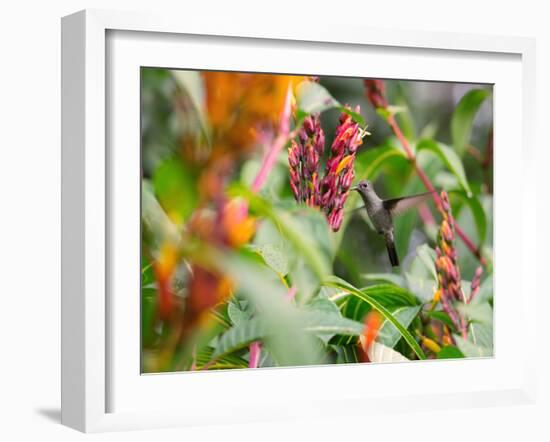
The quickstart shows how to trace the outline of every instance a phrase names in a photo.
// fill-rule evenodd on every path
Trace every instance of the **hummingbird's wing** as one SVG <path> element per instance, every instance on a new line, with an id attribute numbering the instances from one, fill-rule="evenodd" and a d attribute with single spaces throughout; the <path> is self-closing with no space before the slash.
<path id="1" fill-rule="evenodd" d="M 392 199 L 388 199 L 383 201 L 383 207 L 390 212 L 392 216 L 396 216 L 429 200 L 431 196 L 431 192 L 426 193 L 404 197 Z"/>

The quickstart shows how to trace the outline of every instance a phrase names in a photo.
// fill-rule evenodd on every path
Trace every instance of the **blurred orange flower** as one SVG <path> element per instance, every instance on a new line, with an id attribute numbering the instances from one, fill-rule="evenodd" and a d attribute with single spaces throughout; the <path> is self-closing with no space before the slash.
<path id="1" fill-rule="evenodd" d="M 299 76 L 219 72 L 203 72 L 206 89 L 206 106 L 209 120 L 213 134 L 213 153 L 228 151 L 239 153 L 250 151 L 257 138 L 257 131 L 261 129 L 273 130 L 277 127 L 280 115 L 283 109 L 287 92 L 289 85 L 293 88 L 306 78 Z"/>
<path id="2" fill-rule="evenodd" d="M 231 200 L 225 204 L 222 215 L 222 228 L 224 232 L 225 240 L 229 246 L 237 248 L 249 241 L 255 232 L 256 226 L 256 222 L 255 218 L 248 216 L 247 206 L 244 202 L 236 200 Z"/>
<path id="3" fill-rule="evenodd" d="M 193 265 L 192 270 L 192 277 L 189 286 L 189 295 L 186 304 L 185 318 L 184 322 L 187 327 L 191 326 L 201 319 L 205 313 L 218 304 L 225 301 L 230 297 L 233 285 L 230 279 L 223 275 L 203 268 L 197 265 Z"/>
<path id="4" fill-rule="evenodd" d="M 256 220 L 248 215 L 248 208 L 244 201 L 233 199 L 220 204 L 215 212 L 203 210 L 196 213 L 189 225 L 190 231 L 202 240 L 221 247 L 239 248 L 251 239 L 255 232 L 256 226 Z M 233 283 L 231 279 L 221 273 L 207 269 L 195 263 L 192 267 L 192 274 L 189 286 L 189 294 L 186 304 L 185 322 L 188 327 L 200 320 L 204 313 L 220 303 L 227 301 L 231 294 L 233 287 Z"/>
<path id="5" fill-rule="evenodd" d="M 365 352 L 368 352 L 368 350 L 378 335 L 381 326 L 383 321 L 381 315 L 377 311 L 373 310 L 366 315 L 365 321 L 365 325 L 363 347 Z"/>
<path id="6" fill-rule="evenodd" d="M 172 243 L 165 242 L 161 247 L 159 257 L 153 267 L 157 282 L 158 292 L 158 313 L 160 318 L 164 320 L 169 319 L 172 313 L 174 305 L 174 297 L 172 289 L 172 276 L 177 265 L 178 255 L 176 247 Z"/>
<path id="7" fill-rule="evenodd" d="M 362 362 L 370 362 L 368 355 L 369 349 L 377 337 L 381 327 L 383 323 L 383 319 L 380 313 L 375 310 L 371 310 L 367 315 L 364 320 L 365 328 L 363 333 L 360 337 L 358 352 L 359 360 Z"/>

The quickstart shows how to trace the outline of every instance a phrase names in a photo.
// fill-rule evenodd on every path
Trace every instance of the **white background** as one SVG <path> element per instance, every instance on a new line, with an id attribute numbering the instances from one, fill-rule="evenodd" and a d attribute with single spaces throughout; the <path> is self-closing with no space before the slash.
<path id="1" fill-rule="evenodd" d="M 110 313 L 111 319 L 110 340 L 109 411 L 117 413 L 133 411 L 145 412 L 153 409 L 176 410 L 190 422 L 207 412 L 211 419 L 228 420 L 227 406 L 220 404 L 222 398 L 239 398 L 238 404 L 233 401 L 229 421 L 234 422 L 236 413 L 255 422 L 273 416 L 278 408 L 288 415 L 298 416 L 302 410 L 314 411 L 332 399 L 342 401 L 342 391 L 348 399 L 361 398 L 359 407 L 340 405 L 341 415 L 368 413 L 367 406 L 388 394 L 387 383 L 402 397 L 394 402 L 406 410 L 413 404 L 418 407 L 420 397 L 432 405 L 431 410 L 441 409 L 445 401 L 437 405 L 438 395 L 518 388 L 521 384 L 524 361 L 517 357 L 517 349 L 525 345 L 521 335 L 514 327 L 502 326 L 519 320 L 518 303 L 530 287 L 513 275 L 517 270 L 517 258 L 522 253 L 521 242 L 508 243 L 509 231 L 518 225 L 517 206 L 509 204 L 509 198 L 521 198 L 520 188 L 508 178 L 517 173 L 517 157 L 510 153 L 521 143 L 521 133 L 507 130 L 516 125 L 520 117 L 522 80 L 519 57 L 482 55 L 463 52 L 419 51 L 355 46 L 342 51 L 338 46 L 324 47 L 301 44 L 286 45 L 274 42 L 262 46 L 260 42 L 213 40 L 198 41 L 152 34 L 147 36 L 116 31 L 110 34 L 108 44 L 110 97 L 108 105 L 110 117 L 109 159 L 111 192 Z M 321 75 L 369 76 L 494 83 L 495 145 L 497 146 L 495 184 L 495 245 L 497 251 L 495 288 L 499 305 L 495 312 L 495 350 L 498 357 L 481 361 L 441 361 L 431 364 L 405 364 L 334 367 L 296 368 L 292 370 L 264 370 L 170 376 L 140 376 L 139 296 L 139 280 L 134 277 L 139 259 L 140 227 L 140 197 L 138 181 L 139 158 L 135 146 L 139 145 L 139 66 L 200 67 L 206 69 L 250 70 L 259 69 L 269 72 L 314 72 Z M 177 391 L 192 397 L 193 401 L 183 401 Z M 417 399 L 405 400 L 416 395 Z"/>
<path id="2" fill-rule="evenodd" d="M 538 164 L 539 189 L 545 189 L 550 146 L 544 135 L 550 116 L 548 109 L 550 68 L 550 36 L 544 2 L 525 0 L 518 2 L 464 0 L 457 2 L 395 0 L 389 1 L 305 2 L 289 1 L 250 2 L 238 1 L 176 2 L 75 0 L 44 2 L 23 0 L 3 6 L 0 16 L 0 46 L 2 57 L 0 72 L 0 190 L 2 198 L 0 217 L 0 276 L 0 440 L 81 440 L 89 436 L 96 440 L 225 440 L 337 440 L 346 439 L 470 441 L 483 439 L 549 440 L 550 384 L 546 377 L 550 370 L 549 345 L 540 347 L 539 405 L 531 406 L 443 411 L 434 413 L 418 412 L 373 416 L 363 421 L 342 419 L 216 427 L 181 430 L 164 430 L 85 436 L 59 425 L 60 285 L 60 16 L 87 7 L 180 13 L 183 23 L 201 11 L 223 16 L 238 28 L 240 22 L 249 20 L 294 21 L 297 27 L 302 20 L 315 21 L 321 26 L 351 23 L 377 27 L 534 36 L 538 38 L 538 91 L 537 114 L 540 154 Z M 533 257 L 533 274 L 548 263 L 548 234 L 542 230 L 548 218 L 546 210 L 539 212 L 538 257 Z M 547 343 L 549 333 L 543 324 L 550 306 L 544 281 L 540 279 L 538 308 L 540 343 Z M 519 334 L 523 324 L 514 324 Z"/>

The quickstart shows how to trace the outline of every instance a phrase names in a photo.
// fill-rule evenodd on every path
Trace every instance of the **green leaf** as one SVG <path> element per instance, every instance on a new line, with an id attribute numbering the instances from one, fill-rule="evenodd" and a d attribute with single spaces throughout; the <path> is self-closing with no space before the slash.
<path id="1" fill-rule="evenodd" d="M 314 243 L 318 254 L 325 260 L 327 265 L 329 266 L 332 258 L 332 250 L 329 233 L 330 230 L 326 218 L 319 210 L 308 208 L 301 208 L 288 214 L 292 218 L 292 222 L 295 223 L 299 234 L 303 237 Z M 280 213 L 284 213 L 282 210 Z"/>
<path id="2" fill-rule="evenodd" d="M 288 154 L 285 148 L 280 153 L 274 166 L 271 170 L 262 186 L 261 193 L 267 196 L 271 199 L 277 199 L 282 191 L 288 184 Z M 240 172 L 240 181 L 244 186 L 251 187 L 263 164 L 263 155 L 257 155 L 243 162 Z"/>
<path id="3" fill-rule="evenodd" d="M 248 362 L 244 359 L 238 356 L 234 355 L 227 355 L 224 357 L 216 359 L 213 363 L 209 364 L 212 359 L 212 356 L 215 350 L 211 347 L 204 347 L 201 351 L 197 353 L 196 360 L 196 368 L 199 370 L 204 368 L 207 363 L 208 365 L 208 370 L 233 369 L 248 368 Z"/>
<path id="4" fill-rule="evenodd" d="M 434 259 L 434 251 L 427 246 L 421 246 L 417 248 L 417 254 L 411 262 L 405 273 L 408 289 L 424 302 L 430 301 L 433 297 L 434 291 L 434 287 L 437 281 L 436 277 Z"/>
<path id="5" fill-rule="evenodd" d="M 482 281 L 479 291 L 472 301 L 472 304 L 476 304 L 490 301 L 493 297 L 493 278 L 490 274 L 486 279 Z"/>
<path id="6" fill-rule="evenodd" d="M 409 306 L 415 306 L 419 304 L 419 300 L 406 289 L 394 284 L 379 284 L 360 289 L 362 293 L 367 295 L 386 307 Z M 349 297 L 351 293 L 346 289 L 344 289 L 330 296 L 330 299 L 336 302 Z M 363 318 L 354 317 L 353 319 L 360 320 Z M 333 284 L 333 287 L 341 287 Z"/>
<path id="7" fill-rule="evenodd" d="M 477 356 L 485 356 L 487 353 L 492 355 L 493 343 L 493 310 L 488 302 L 477 302 L 479 303 L 464 304 L 460 303 L 456 306 L 459 313 L 465 317 L 469 321 L 468 332 L 468 341 L 477 347 Z"/>
<path id="8" fill-rule="evenodd" d="M 411 243 L 411 238 L 414 231 L 417 226 L 421 225 L 418 212 L 414 210 L 410 210 L 395 218 L 394 222 L 395 238 L 395 243 L 398 254 L 403 260 L 409 251 L 409 247 Z M 432 177 L 436 171 L 441 167 L 441 162 L 434 156 L 427 152 L 417 156 L 417 163 L 421 166 L 428 177 Z M 414 171 L 411 178 L 406 184 L 404 189 L 401 189 L 397 195 L 412 195 L 420 193 L 426 190 L 424 185 Z M 412 172 L 409 164 L 407 169 L 407 173 Z"/>
<path id="9" fill-rule="evenodd" d="M 142 182 L 141 203 L 141 215 L 144 226 L 152 234 L 157 247 L 164 242 L 169 242 L 173 244 L 177 244 L 179 237 L 178 229 L 168 216 L 159 203 L 153 192 L 150 181 L 144 179 Z"/>
<path id="10" fill-rule="evenodd" d="M 319 310 L 309 310 L 301 314 L 302 332 L 317 335 L 337 334 L 346 335 L 359 335 L 363 332 L 364 328 L 363 324 L 340 316 L 339 312 L 335 313 Z M 265 326 L 260 318 L 251 318 L 253 319 L 243 321 L 231 328 L 220 337 L 214 353 L 212 357 L 217 358 L 241 349 L 247 346 L 252 342 L 269 338 L 270 334 L 269 329 Z"/>
<path id="11" fill-rule="evenodd" d="M 328 233 L 328 224 L 325 217 L 317 210 L 306 207 L 301 207 L 293 212 L 275 208 L 270 202 L 241 185 L 235 185 L 230 188 L 229 193 L 234 196 L 241 196 L 247 200 L 251 211 L 267 218 L 277 227 L 283 237 L 287 239 L 293 247 L 297 254 L 301 256 L 319 280 L 330 273 L 330 249 Z"/>
<path id="12" fill-rule="evenodd" d="M 389 117 L 394 116 L 401 113 L 407 112 L 407 110 L 408 110 L 406 106 L 398 105 L 390 105 L 384 108 L 377 108 L 376 110 L 377 114 L 385 120 L 388 120 Z"/>
<path id="13" fill-rule="evenodd" d="M 466 147 L 470 139 L 473 122 L 476 115 L 484 100 L 490 96 L 490 91 L 486 89 L 473 89 L 466 93 L 458 103 L 453 113 L 451 121 L 451 132 L 454 148 L 458 155 L 462 156 L 466 150 Z"/>
<path id="14" fill-rule="evenodd" d="M 473 343 L 468 340 L 464 340 L 461 336 L 457 335 L 453 335 L 458 348 L 466 357 L 488 357 L 492 356 L 492 350 L 491 348 Z"/>
<path id="15" fill-rule="evenodd" d="M 365 315 L 371 310 L 371 305 L 358 298 L 350 296 L 347 296 L 339 301 L 339 309 L 343 317 L 363 323 Z M 356 336 L 350 335 L 340 335 L 335 337 L 331 340 L 331 344 L 345 346 L 352 344 L 356 344 L 358 340 Z"/>
<path id="16" fill-rule="evenodd" d="M 142 258 L 142 262 L 141 267 L 142 265 L 141 274 L 141 287 L 145 287 L 155 282 L 155 278 L 153 270 L 153 263 L 148 261 L 143 255 Z"/>
<path id="17" fill-rule="evenodd" d="M 354 321 L 340 316 L 340 311 L 336 315 L 335 313 L 318 310 L 313 310 L 304 314 L 304 332 L 312 333 L 318 335 L 331 334 L 350 335 L 357 336 L 363 333 L 364 329 L 364 325 L 360 322 Z"/>
<path id="18" fill-rule="evenodd" d="M 465 192 L 457 191 L 453 191 L 452 194 L 457 196 L 467 205 L 470 210 L 472 215 L 475 222 L 478 235 L 479 244 L 484 244 L 486 236 L 487 230 L 487 217 L 484 209 L 479 200 L 477 196 L 473 195 L 470 197 L 467 196 Z"/>
<path id="19" fill-rule="evenodd" d="M 395 146 L 382 146 L 378 147 L 368 147 L 360 152 L 357 156 L 355 162 L 355 182 L 367 179 L 373 181 L 384 165 L 393 160 L 407 163 L 408 161 L 403 151 Z M 338 249 L 342 240 L 351 216 L 344 216 L 342 225 L 339 231 L 334 234 L 334 248 Z M 356 208 L 363 205 L 357 192 L 351 192 L 346 201 L 346 207 L 348 210 Z"/>
<path id="20" fill-rule="evenodd" d="M 470 321 L 488 325 L 492 325 L 493 321 L 493 311 L 489 303 L 485 302 L 486 303 L 476 303 L 468 304 L 458 303 L 456 307 L 459 312 L 466 318 Z"/>
<path id="21" fill-rule="evenodd" d="M 284 366 L 319 364 L 322 358 L 316 345 L 316 339 L 312 335 L 303 333 L 303 316 L 298 308 L 293 303 L 286 301 L 285 296 L 288 290 L 279 277 L 271 270 L 258 260 L 257 255 L 244 249 L 237 252 L 228 251 L 220 252 L 220 250 L 202 246 L 208 250 L 200 255 L 200 262 L 218 269 L 232 278 L 241 296 L 250 302 L 250 306 L 256 316 L 257 320 L 261 321 L 262 332 L 267 333 L 268 339 L 264 342 L 269 349 L 274 360 Z M 196 253 L 193 258 L 196 263 L 198 257 Z"/>
<path id="22" fill-rule="evenodd" d="M 463 165 L 459 157 L 453 149 L 443 144 L 433 140 L 425 139 L 418 142 L 415 149 L 419 152 L 424 150 L 432 152 L 440 158 L 445 165 L 457 178 L 461 186 L 469 197 L 473 194 L 467 180 Z"/>
<path id="23" fill-rule="evenodd" d="M 201 129 L 204 135 L 208 138 L 209 136 L 209 132 L 207 128 L 205 112 L 205 89 L 203 81 L 199 71 L 181 70 L 170 70 L 179 87 L 187 93 L 198 117 L 199 117 Z"/>
<path id="24" fill-rule="evenodd" d="M 392 323 L 386 319 L 383 324 L 380 330 L 378 341 L 388 347 L 393 348 L 401 338 L 401 333 Z M 408 328 L 421 309 L 421 306 L 417 306 L 413 307 L 401 307 L 392 311 L 391 313 L 404 328 Z"/>
<path id="25" fill-rule="evenodd" d="M 437 276 L 435 266 L 436 254 L 435 250 L 430 247 L 426 244 L 422 244 L 421 246 L 417 247 L 416 251 L 419 259 L 424 265 L 428 271 L 433 276 L 434 280 L 437 280 Z"/>
<path id="26" fill-rule="evenodd" d="M 254 248 L 255 251 L 261 255 L 267 265 L 271 268 L 278 274 L 283 277 L 289 273 L 289 266 L 287 252 L 284 246 L 277 244 L 268 244 Z"/>
<path id="27" fill-rule="evenodd" d="M 403 150 L 393 145 L 381 145 L 383 146 L 372 147 L 368 147 L 360 152 L 357 156 L 355 163 L 356 181 L 367 179 L 371 180 L 371 181 L 375 179 L 382 166 L 392 159 L 396 159 L 404 163 L 408 161 L 406 156 Z"/>
<path id="28" fill-rule="evenodd" d="M 338 306 L 332 300 L 325 296 L 317 296 L 309 302 L 306 306 L 309 309 L 315 311 L 322 311 L 328 313 L 334 314 L 338 316 L 341 316 L 340 310 Z"/>
<path id="29" fill-rule="evenodd" d="M 266 328 L 259 319 L 251 319 L 240 323 L 239 325 L 232 327 L 220 337 L 212 357 L 213 358 L 217 359 L 228 354 L 246 347 L 252 342 L 260 340 L 266 336 Z"/>
<path id="30" fill-rule="evenodd" d="M 296 286 L 297 292 L 295 299 L 299 304 L 303 304 L 313 297 L 318 290 L 320 285 L 320 278 L 313 272 L 309 266 L 307 266 L 304 259 L 300 257 L 298 257 L 291 266 L 289 277 L 292 286 Z"/>
<path id="31" fill-rule="evenodd" d="M 362 275 L 361 275 L 365 280 L 370 281 L 381 281 L 389 283 L 400 287 L 405 285 L 405 281 L 402 276 L 391 273 L 367 273 Z"/>
<path id="32" fill-rule="evenodd" d="M 196 206 L 198 196 L 197 196 L 195 179 L 192 172 L 177 158 L 172 158 L 165 161 L 156 168 L 153 177 L 153 186 L 157 197 L 161 205 L 169 217 L 174 223 L 179 224 L 185 222 Z"/>
<path id="33" fill-rule="evenodd" d="M 212 310 L 211 311 L 212 319 L 221 326 L 225 329 L 228 329 L 231 325 L 231 321 L 227 312 L 228 308 L 226 304 L 221 304 Z"/>
<path id="34" fill-rule="evenodd" d="M 347 282 L 340 279 L 334 276 L 333 276 L 324 281 L 324 285 L 341 288 L 343 290 L 347 291 L 350 295 L 358 297 L 371 305 L 375 309 L 379 311 L 382 316 L 393 324 L 399 331 L 401 335 L 421 360 L 427 358 L 415 339 L 406 328 L 404 328 L 398 320 L 378 301 L 373 297 L 364 291 L 358 289 Z"/>
<path id="35" fill-rule="evenodd" d="M 429 311 L 425 312 L 425 315 L 429 318 L 431 318 L 441 322 L 448 326 L 451 330 L 455 330 L 455 326 L 448 314 L 440 310 L 436 310 L 434 311 Z"/>
<path id="36" fill-rule="evenodd" d="M 360 127 L 366 127 L 366 122 L 360 113 L 358 113 L 344 106 L 341 105 L 336 107 L 342 112 L 350 116 L 355 122 L 359 124 Z"/>
<path id="37" fill-rule="evenodd" d="M 312 311 L 323 312 L 329 315 L 334 315 L 337 317 L 342 318 L 342 315 L 337 305 L 326 296 L 318 295 L 307 304 L 307 309 Z M 333 337 L 335 333 L 322 333 L 317 335 L 323 342 L 328 343 Z M 346 338 L 350 337 L 348 335 Z"/>
<path id="38" fill-rule="evenodd" d="M 340 364 L 351 363 L 359 363 L 357 344 L 351 345 L 343 345 L 333 346 L 333 347 L 337 355 L 336 363 Z"/>
<path id="39" fill-rule="evenodd" d="M 407 284 L 411 292 L 415 294 L 422 302 L 426 302 L 430 301 L 433 297 L 434 291 L 434 284 L 431 278 L 418 277 L 410 273 L 406 273 Z"/>
<path id="40" fill-rule="evenodd" d="M 250 320 L 250 313 L 241 308 L 237 303 L 238 301 L 232 301 L 228 303 L 227 310 L 228 315 L 230 319 L 233 324 L 238 326 L 246 321 Z"/>
<path id="41" fill-rule="evenodd" d="M 480 323 L 473 322 L 469 324 L 469 332 L 468 336 L 470 341 L 474 344 L 486 350 L 492 354 L 493 344 L 493 328 L 492 324 Z"/>
<path id="42" fill-rule="evenodd" d="M 142 288 L 141 293 L 141 333 L 143 346 L 149 346 L 153 344 L 156 336 L 155 327 L 155 323 L 157 304 L 157 290 L 152 288 Z"/>
<path id="43" fill-rule="evenodd" d="M 442 348 L 437 354 L 437 359 L 454 359 L 463 358 L 465 357 L 463 353 L 455 346 L 451 345 L 447 345 Z"/>
<path id="44" fill-rule="evenodd" d="M 298 109 L 308 114 L 311 113 L 319 113 L 329 109 L 342 106 L 338 101 L 334 99 L 326 89 L 318 83 L 309 81 L 303 81 L 296 87 L 296 100 Z"/>

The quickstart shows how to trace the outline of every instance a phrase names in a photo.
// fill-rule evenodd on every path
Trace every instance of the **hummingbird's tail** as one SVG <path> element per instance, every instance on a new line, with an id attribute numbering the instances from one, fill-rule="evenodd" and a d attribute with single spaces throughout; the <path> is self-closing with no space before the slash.
<path id="1" fill-rule="evenodd" d="M 387 247 L 388 254 L 392 267 L 398 267 L 399 265 L 399 260 L 398 255 L 396 250 L 393 236 L 393 232 L 387 232 L 385 235 L 386 245 L 386 249 Z"/>
<path id="2" fill-rule="evenodd" d="M 399 260 L 395 246 L 396 245 L 392 242 L 393 243 L 387 243 L 386 245 L 390 261 L 392 266 L 394 267 L 398 267 L 399 265 Z"/>

